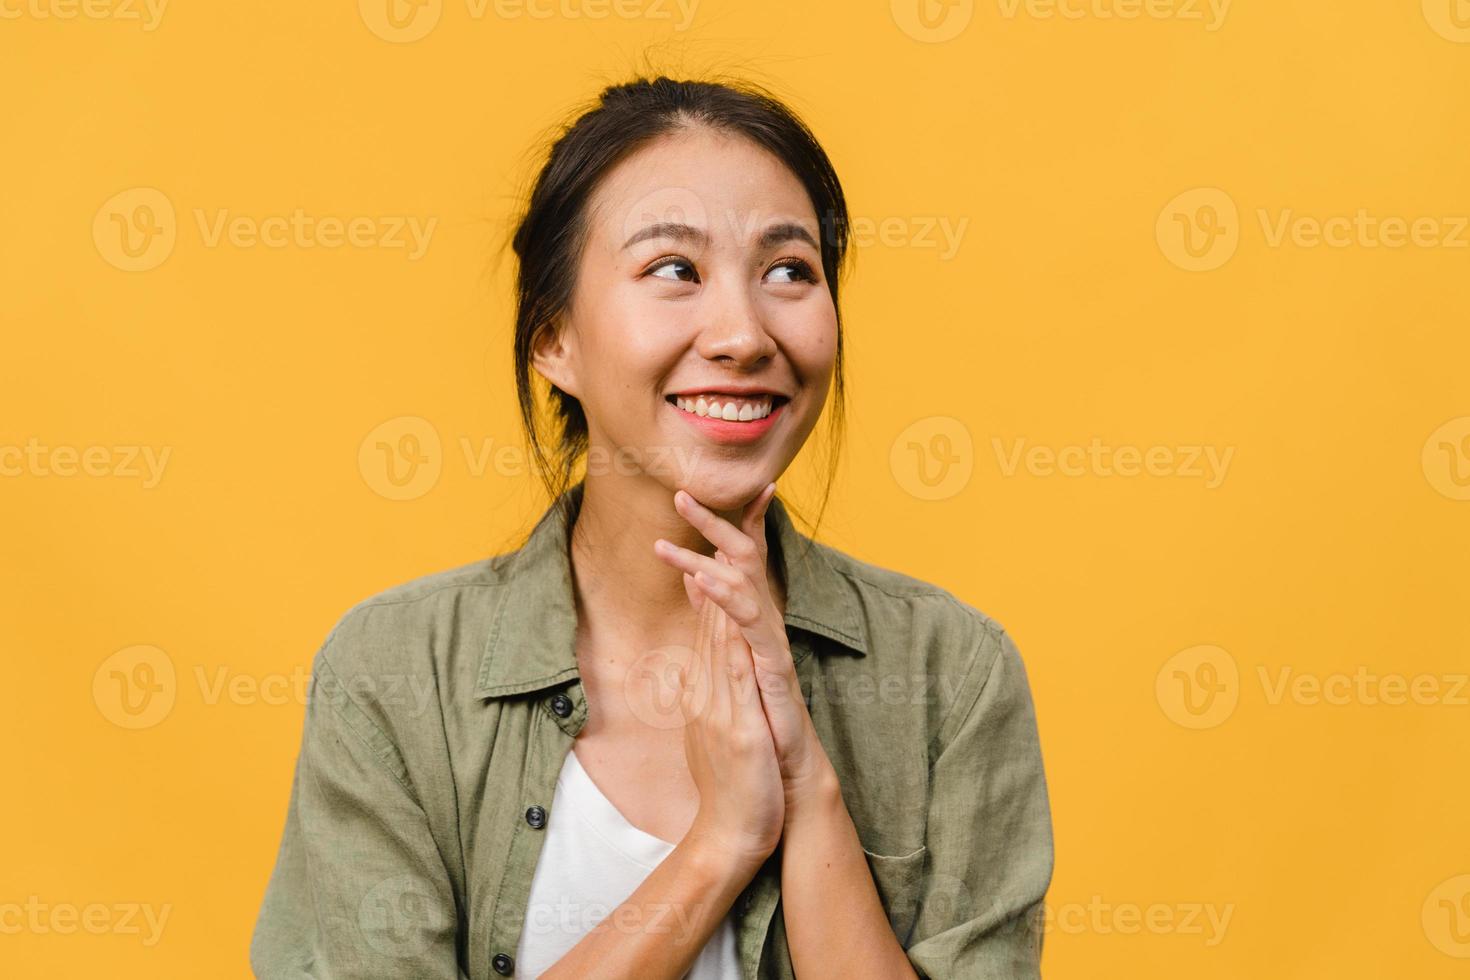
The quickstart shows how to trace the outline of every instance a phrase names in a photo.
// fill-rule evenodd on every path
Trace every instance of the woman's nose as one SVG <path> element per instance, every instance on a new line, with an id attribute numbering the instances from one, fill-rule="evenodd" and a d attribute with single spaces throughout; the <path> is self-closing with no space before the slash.
<path id="1" fill-rule="evenodd" d="M 777 347 L 748 291 L 732 285 L 707 293 L 711 301 L 705 311 L 705 323 L 699 334 L 696 348 L 703 357 L 712 360 L 726 358 L 742 365 L 752 365 L 776 353 Z"/>

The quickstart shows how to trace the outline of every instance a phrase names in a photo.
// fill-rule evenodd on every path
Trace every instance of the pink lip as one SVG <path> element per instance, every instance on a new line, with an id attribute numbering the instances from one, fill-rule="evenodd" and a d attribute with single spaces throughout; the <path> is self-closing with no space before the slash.
<path id="1" fill-rule="evenodd" d="M 770 414 L 763 419 L 746 422 L 731 421 L 702 416 L 687 412 L 670 402 L 665 402 L 669 407 L 702 434 L 713 441 L 722 444 L 747 444 L 760 439 L 773 425 L 790 402 L 783 402 L 774 406 Z"/>

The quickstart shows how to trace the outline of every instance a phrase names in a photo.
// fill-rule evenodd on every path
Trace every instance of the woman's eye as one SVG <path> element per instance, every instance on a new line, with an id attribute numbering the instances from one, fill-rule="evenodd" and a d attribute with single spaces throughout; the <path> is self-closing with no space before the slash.
<path id="1" fill-rule="evenodd" d="M 767 276 L 775 276 L 773 281 L 780 283 L 805 282 L 816 282 L 816 278 L 810 264 L 804 260 L 798 259 L 788 259 L 780 262 L 773 266 Z"/>
<path id="2" fill-rule="evenodd" d="M 647 274 L 672 281 L 698 282 L 698 277 L 691 262 L 679 258 L 672 257 L 661 260 L 648 270 Z"/>

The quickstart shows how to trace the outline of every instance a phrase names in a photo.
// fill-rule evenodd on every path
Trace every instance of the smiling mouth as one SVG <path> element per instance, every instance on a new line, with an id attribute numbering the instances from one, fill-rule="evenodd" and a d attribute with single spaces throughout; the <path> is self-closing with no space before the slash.
<path id="1" fill-rule="evenodd" d="M 713 393 L 686 396 L 670 395 L 665 398 L 667 402 L 685 413 L 698 417 L 740 423 L 758 422 L 767 418 L 783 405 L 790 401 L 788 397 L 780 395 L 762 395 L 750 397 L 739 397 Z"/>

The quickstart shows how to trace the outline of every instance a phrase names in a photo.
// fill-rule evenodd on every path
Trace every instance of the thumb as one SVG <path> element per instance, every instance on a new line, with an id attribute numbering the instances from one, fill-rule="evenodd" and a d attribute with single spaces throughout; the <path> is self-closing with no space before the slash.
<path id="1" fill-rule="evenodd" d="M 776 484 L 772 482 L 765 486 L 761 493 L 745 507 L 742 522 L 742 531 L 759 545 L 764 545 L 765 540 L 764 525 L 764 518 L 776 491 Z"/>

